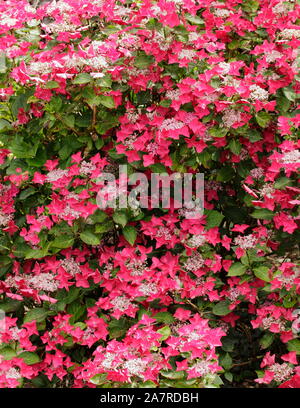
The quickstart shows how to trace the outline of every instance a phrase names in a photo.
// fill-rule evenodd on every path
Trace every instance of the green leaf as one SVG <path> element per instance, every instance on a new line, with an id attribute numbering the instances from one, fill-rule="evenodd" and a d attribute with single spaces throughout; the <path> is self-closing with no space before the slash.
<path id="1" fill-rule="evenodd" d="M 32 321 L 41 322 L 45 320 L 49 313 L 46 309 L 42 308 L 36 308 L 29 310 L 25 315 L 24 319 L 24 323 L 26 323 Z"/>
<path id="2" fill-rule="evenodd" d="M 215 315 L 219 316 L 223 316 L 228 314 L 231 312 L 228 307 L 230 303 L 229 301 L 221 301 L 214 305 L 212 311 Z"/>
<path id="3" fill-rule="evenodd" d="M 107 381 L 107 374 L 105 373 L 100 373 L 102 374 L 97 374 L 89 379 L 89 382 L 93 383 L 91 384 L 100 385 L 105 384 Z"/>
<path id="4" fill-rule="evenodd" d="M 158 332 L 158 333 L 162 335 L 160 339 L 158 340 L 162 341 L 166 340 L 171 334 L 171 330 L 169 326 L 164 326 L 164 327 L 156 331 Z"/>
<path id="5" fill-rule="evenodd" d="M 99 209 L 97 209 L 89 218 L 94 224 L 96 223 L 100 223 L 104 221 L 104 220 L 108 218 L 107 214 L 103 211 Z"/>
<path id="6" fill-rule="evenodd" d="M 42 249 L 33 249 L 29 247 L 25 250 L 25 255 L 24 253 L 25 259 L 40 259 L 48 255 L 48 251 L 50 244 L 48 245 Z"/>
<path id="7" fill-rule="evenodd" d="M 39 357 L 36 353 L 32 352 L 31 352 L 26 351 L 21 353 L 17 356 L 20 358 L 22 358 L 27 365 L 32 365 L 37 363 L 40 362 L 40 358 Z"/>
<path id="8" fill-rule="evenodd" d="M 163 370 L 160 372 L 163 377 L 170 379 L 176 380 L 180 379 L 184 379 L 185 377 L 185 372 L 183 371 L 177 371 L 171 370 L 173 371 L 167 371 Z"/>
<path id="9" fill-rule="evenodd" d="M 80 239 L 85 243 L 88 245 L 99 245 L 100 243 L 100 238 L 91 231 L 90 230 L 86 230 L 81 233 L 80 234 Z"/>
<path id="10" fill-rule="evenodd" d="M 113 213 L 113 219 L 115 223 L 120 224 L 124 228 L 128 221 L 128 218 L 125 212 L 121 211 L 120 211 Z"/>
<path id="11" fill-rule="evenodd" d="M 288 351 L 296 351 L 296 354 L 299 355 L 300 355 L 300 340 L 298 339 L 293 339 L 289 341 L 288 340 L 287 347 Z"/>
<path id="12" fill-rule="evenodd" d="M 13 129 L 12 128 L 12 127 L 11 123 L 6 120 L 1 118 L 0 121 L 0 131 L 3 130 Z"/>
<path id="13" fill-rule="evenodd" d="M 228 145 L 229 148 L 233 154 L 238 155 L 240 154 L 242 146 L 239 141 L 235 139 L 231 139 Z"/>
<path id="14" fill-rule="evenodd" d="M 22 191 L 21 192 L 19 196 L 19 200 L 24 200 L 30 196 L 36 193 L 38 191 L 33 187 L 28 187 L 28 188 Z"/>
<path id="15" fill-rule="evenodd" d="M 38 143 L 33 144 L 25 142 L 23 137 L 17 134 L 14 139 L 9 148 L 14 155 L 18 158 L 34 158 L 38 149 L 39 145 Z"/>
<path id="16" fill-rule="evenodd" d="M 271 115 L 264 111 L 259 111 L 255 116 L 257 122 L 261 127 L 266 128 L 269 124 L 272 118 Z"/>
<path id="17" fill-rule="evenodd" d="M 4 52 L 1 52 L 0 55 L 0 73 L 5 73 L 7 69 L 6 60 L 6 56 Z"/>
<path id="18" fill-rule="evenodd" d="M 196 15 L 192 15 L 188 13 L 187 14 L 186 12 L 185 17 L 191 24 L 200 25 L 204 24 L 204 20 Z"/>
<path id="19" fill-rule="evenodd" d="M 130 324 L 126 318 L 122 317 L 119 319 L 112 318 L 108 325 L 109 331 L 109 337 L 110 339 L 114 339 L 124 336 L 130 326 Z"/>
<path id="20" fill-rule="evenodd" d="M 74 128 L 75 122 L 75 116 L 72 114 L 68 115 L 63 116 L 62 120 L 65 125 L 66 123 L 66 126 L 70 128 Z"/>
<path id="21" fill-rule="evenodd" d="M 74 237 L 70 236 L 63 235 L 59 236 L 53 241 L 51 243 L 50 247 L 53 248 L 65 249 L 70 247 L 73 245 L 74 241 Z"/>
<path id="22" fill-rule="evenodd" d="M 226 354 L 222 356 L 219 358 L 220 364 L 225 370 L 229 370 L 231 368 L 232 364 L 232 359 L 229 353 L 226 353 Z"/>
<path id="23" fill-rule="evenodd" d="M 58 88 L 60 87 L 59 83 L 56 81 L 49 81 L 45 86 L 45 88 L 49 89 L 53 89 Z"/>
<path id="24" fill-rule="evenodd" d="M 113 97 L 109 95 L 100 95 L 99 98 L 99 103 L 106 107 L 107 108 L 111 109 L 115 108 L 115 105 Z"/>
<path id="25" fill-rule="evenodd" d="M 253 129 L 249 129 L 247 133 L 247 137 L 248 137 L 251 143 L 254 143 L 262 139 L 262 137 L 261 133 L 257 130 Z"/>
<path id="26" fill-rule="evenodd" d="M 230 180 L 234 177 L 235 173 L 234 169 L 230 166 L 225 166 L 218 170 L 216 179 L 217 181 L 226 182 L 230 181 Z"/>
<path id="27" fill-rule="evenodd" d="M 292 102 L 295 101 L 296 97 L 296 95 L 294 90 L 291 86 L 287 86 L 289 87 L 282 88 L 283 93 L 288 100 Z"/>
<path id="28" fill-rule="evenodd" d="M 0 349 L 0 354 L 3 358 L 5 360 L 10 360 L 15 357 L 16 357 L 16 352 L 10 347 L 4 347 Z"/>
<path id="29" fill-rule="evenodd" d="M 106 75 L 101 78 L 98 78 L 96 81 L 96 85 L 100 87 L 109 88 L 110 88 L 112 84 L 112 80 L 110 75 Z"/>
<path id="30" fill-rule="evenodd" d="M 274 214 L 273 212 L 269 210 L 264 208 L 259 208 L 261 209 L 257 209 L 251 214 L 251 217 L 258 219 L 264 219 L 269 220 L 273 218 Z"/>
<path id="31" fill-rule="evenodd" d="M 93 79 L 89 73 L 80 73 L 74 78 L 72 82 L 75 84 L 84 84 L 89 83 Z"/>
<path id="32" fill-rule="evenodd" d="M 136 57 L 134 62 L 134 66 L 140 69 L 142 69 L 146 68 L 151 64 L 154 62 L 154 57 L 150 55 L 142 54 L 141 54 Z"/>
<path id="33" fill-rule="evenodd" d="M 0 304 L 0 309 L 4 311 L 6 313 L 15 312 L 22 304 L 20 301 L 14 300 L 8 298 L 5 302 L 1 303 Z"/>
<path id="34" fill-rule="evenodd" d="M 98 234 L 102 234 L 106 232 L 108 232 L 114 229 L 114 224 L 112 220 L 108 220 L 102 223 L 98 224 L 95 225 L 95 232 Z"/>
<path id="35" fill-rule="evenodd" d="M 86 309 L 85 305 L 81 304 L 79 299 L 78 301 L 78 299 L 68 305 L 67 309 L 67 313 L 72 315 L 72 317 L 70 319 L 70 323 L 73 324 L 82 318 L 86 311 Z"/>
<path id="36" fill-rule="evenodd" d="M 259 341 L 262 348 L 265 349 L 267 348 L 273 343 L 274 339 L 274 334 L 269 332 L 268 332 L 263 335 L 263 336 Z"/>
<path id="37" fill-rule="evenodd" d="M 247 268 L 246 266 L 239 262 L 237 262 L 230 266 L 228 273 L 228 276 L 240 276 L 244 274 L 246 272 Z"/>
<path id="38" fill-rule="evenodd" d="M 165 166 L 161 163 L 156 163 L 149 166 L 149 167 L 153 173 L 167 173 L 167 170 Z"/>
<path id="39" fill-rule="evenodd" d="M 269 272 L 270 268 L 265 266 L 261 266 L 254 268 L 254 273 L 256 277 L 264 281 L 269 282 L 271 281 L 271 278 L 269 276 Z"/>
<path id="40" fill-rule="evenodd" d="M 211 136 L 220 138 L 225 137 L 229 130 L 228 128 L 212 127 L 209 129 L 209 133 Z"/>
<path id="41" fill-rule="evenodd" d="M 215 210 L 207 210 L 206 212 L 205 210 L 206 220 L 206 229 L 210 229 L 220 225 L 224 217 L 224 215 L 219 212 Z"/>
<path id="42" fill-rule="evenodd" d="M 230 372 L 225 372 L 224 376 L 227 381 L 232 382 L 233 380 L 233 374 Z"/>
<path id="43" fill-rule="evenodd" d="M 124 238 L 126 239 L 129 244 L 133 246 L 133 245 L 135 242 L 137 236 L 137 232 L 135 228 L 133 227 L 134 226 L 128 225 L 124 227 L 122 231 L 123 233 Z"/>
<path id="44" fill-rule="evenodd" d="M 229 43 L 228 44 L 228 48 L 229 50 L 233 50 L 239 48 L 241 46 L 241 42 L 238 40 L 234 40 Z"/>
<path id="45" fill-rule="evenodd" d="M 277 189 L 281 189 L 286 187 L 287 186 L 291 186 L 293 182 L 292 181 L 292 180 L 286 177 L 282 177 L 278 179 L 277 179 L 275 183 L 274 184 L 274 188 Z"/>
<path id="46" fill-rule="evenodd" d="M 174 322 L 175 319 L 174 318 L 172 314 L 168 312 L 158 312 L 154 317 L 158 322 L 166 324 L 170 324 Z"/>

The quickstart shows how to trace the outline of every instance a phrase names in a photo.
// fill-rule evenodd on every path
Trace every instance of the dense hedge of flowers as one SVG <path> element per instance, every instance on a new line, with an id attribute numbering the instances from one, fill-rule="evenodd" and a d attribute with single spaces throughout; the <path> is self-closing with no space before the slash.
<path id="1" fill-rule="evenodd" d="M 300 110 L 299 66 L 300 58 L 300 6 L 297 1 L 267 0 L 70 0 L 35 3 L 22 0 L 0 1 L 0 178 L 0 309 L 5 313 L 0 332 L 0 387 L 210 387 L 231 386 L 300 387 L 299 340 L 300 321 L 299 214 L 300 193 L 298 172 L 300 165 L 299 136 Z M 201 172 L 205 174 L 205 213 L 200 219 L 188 219 L 183 209 L 137 208 L 100 210 L 96 204 L 97 178 L 104 172 L 117 173 L 119 164 L 128 164 L 129 173 L 141 172 L 149 178 L 152 173 Z"/>

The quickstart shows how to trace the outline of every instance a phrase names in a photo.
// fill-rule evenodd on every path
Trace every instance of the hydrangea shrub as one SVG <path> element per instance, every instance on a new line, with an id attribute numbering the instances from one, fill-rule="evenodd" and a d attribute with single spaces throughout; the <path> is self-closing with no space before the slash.
<path id="1" fill-rule="evenodd" d="M 299 149 L 300 97 L 299 79 L 300 9 L 298 1 L 266 0 L 167 0 L 61 0 L 49 2 L 1 1 L 0 6 L 0 178 L 0 308 L 5 317 L 0 322 L 0 387 L 182 387 L 197 388 L 230 386 L 299 387 L 300 320 L 299 217 L 300 190 L 299 181 L 300 153 Z M 205 211 L 200 219 L 189 219 L 181 208 L 99 208 L 95 199 L 100 188 L 96 179 L 105 172 L 117 174 L 119 166 L 127 164 L 129 174 L 139 172 L 150 178 L 153 173 L 205 173 Z"/>

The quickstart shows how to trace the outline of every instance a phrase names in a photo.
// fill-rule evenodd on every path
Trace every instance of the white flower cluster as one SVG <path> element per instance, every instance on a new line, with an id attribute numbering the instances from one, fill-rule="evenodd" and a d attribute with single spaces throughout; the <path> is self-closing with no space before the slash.
<path id="1" fill-rule="evenodd" d="M 286 164 L 299 163 L 300 166 L 300 150 L 295 150 L 285 153 L 281 159 L 281 162 Z"/>
<path id="2" fill-rule="evenodd" d="M 158 293 L 158 289 L 157 285 L 153 282 L 145 282 L 147 283 L 142 283 L 139 287 L 139 291 L 145 295 L 145 296 L 149 296 Z"/>
<path id="3" fill-rule="evenodd" d="M 261 168 L 255 168 L 250 171 L 250 176 L 254 178 L 254 179 L 258 179 L 264 176 L 264 170 Z"/>
<path id="4" fill-rule="evenodd" d="M 80 174 L 85 176 L 90 175 L 95 169 L 96 171 L 96 165 L 91 162 L 82 161 L 81 163 L 80 170 Z"/>
<path id="5" fill-rule="evenodd" d="M 178 58 L 181 59 L 187 58 L 188 59 L 193 59 L 196 55 L 197 54 L 195 50 L 188 49 L 184 49 L 180 51 L 178 55 Z"/>
<path id="6" fill-rule="evenodd" d="M 197 235 L 193 235 L 192 237 L 188 239 L 187 243 L 187 247 L 188 246 L 192 248 L 197 248 L 203 245 L 206 241 L 206 239 L 204 235 L 198 234 Z"/>
<path id="7" fill-rule="evenodd" d="M 74 276 L 78 273 L 81 273 L 80 265 L 71 257 L 72 258 L 62 260 L 61 259 L 60 264 L 66 271 L 67 272 L 73 276 Z"/>
<path id="8" fill-rule="evenodd" d="M 222 8 L 218 8 L 213 10 L 213 13 L 216 17 L 225 18 L 229 17 L 233 12 L 230 10 Z"/>
<path id="9" fill-rule="evenodd" d="M 183 266 L 185 270 L 186 270 L 189 272 L 194 272 L 198 270 L 200 268 L 204 266 L 205 262 L 205 261 L 202 256 L 199 252 L 195 251 L 186 261 Z"/>
<path id="10" fill-rule="evenodd" d="M 194 365 L 190 367 L 192 369 L 200 375 L 203 376 L 210 373 L 210 362 L 206 360 L 201 360 Z"/>
<path id="11" fill-rule="evenodd" d="M 276 50 L 272 50 L 271 52 L 266 55 L 266 62 L 269 63 L 274 62 L 283 56 L 283 54 Z"/>
<path id="12" fill-rule="evenodd" d="M 286 380 L 292 375 L 294 370 L 291 366 L 286 363 L 281 364 L 277 363 L 276 363 L 269 367 L 268 366 L 268 371 L 270 371 L 274 373 L 274 375 L 273 379 L 278 382 L 282 382 Z"/>
<path id="13" fill-rule="evenodd" d="M 140 375 L 146 370 L 147 366 L 147 362 L 143 360 L 140 358 L 135 358 L 127 361 L 123 364 L 123 368 L 127 370 L 129 375 L 138 376 Z"/>
<path id="14" fill-rule="evenodd" d="M 0 209 L 0 224 L 2 227 L 6 227 L 13 218 L 13 214 L 4 214 Z"/>
<path id="15" fill-rule="evenodd" d="M 222 116 L 222 121 L 225 127 L 230 128 L 231 128 L 233 124 L 240 121 L 241 119 L 241 114 L 240 112 L 233 109 L 225 109 Z"/>
<path id="16" fill-rule="evenodd" d="M 125 296 L 118 296 L 111 300 L 110 301 L 110 302 L 115 310 L 124 311 L 128 309 L 129 307 L 133 305 L 131 301 Z"/>
<path id="17" fill-rule="evenodd" d="M 250 94 L 250 99 L 253 101 L 259 100 L 260 101 L 264 101 L 268 100 L 269 93 L 264 89 L 257 85 L 251 85 L 249 89 L 250 89 L 251 93 Z"/>
<path id="18" fill-rule="evenodd" d="M 294 38 L 300 38 L 300 30 L 296 29 L 285 29 L 280 33 L 280 37 L 287 40 L 290 40 Z"/>
<path id="19" fill-rule="evenodd" d="M 163 121 L 160 127 L 160 130 L 167 130 L 165 131 L 172 130 L 181 129 L 184 125 L 184 123 L 175 119 L 176 118 L 168 118 Z"/>
<path id="20" fill-rule="evenodd" d="M 29 74 L 33 75 L 42 74 L 47 74 L 52 72 L 53 67 L 51 63 L 47 62 L 42 62 L 39 61 L 35 62 L 31 62 L 29 66 L 28 65 L 28 70 Z"/>
<path id="21" fill-rule="evenodd" d="M 56 169 L 51 171 L 47 174 L 46 179 L 48 182 L 52 182 L 56 181 L 60 179 L 68 174 L 68 170 L 58 169 Z"/>
<path id="22" fill-rule="evenodd" d="M 41 273 L 33 276 L 28 279 L 27 280 L 30 286 L 37 290 L 39 290 L 49 292 L 53 292 L 57 290 L 59 286 L 59 282 L 55 279 L 55 276 L 50 273 Z"/>
<path id="23" fill-rule="evenodd" d="M 164 238 L 167 241 L 172 239 L 172 235 L 170 231 L 167 227 L 161 226 L 160 225 L 157 229 L 156 233 L 156 237 L 160 238 L 160 237 Z"/>
<path id="24" fill-rule="evenodd" d="M 236 237 L 234 241 L 235 245 L 236 245 L 243 249 L 248 249 L 253 248 L 255 247 L 257 243 L 257 238 L 252 234 L 251 234 L 244 236 L 240 236 Z"/>

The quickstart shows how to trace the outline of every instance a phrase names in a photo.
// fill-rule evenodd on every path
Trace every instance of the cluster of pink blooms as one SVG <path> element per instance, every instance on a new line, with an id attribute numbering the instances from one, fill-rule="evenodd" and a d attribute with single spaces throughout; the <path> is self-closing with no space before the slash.
<path id="1" fill-rule="evenodd" d="M 89 83 L 84 99 L 92 113 L 89 144 L 85 150 L 79 148 L 63 160 L 64 150 L 60 149 L 57 157 L 47 157 L 41 165 L 32 165 L 30 152 L 22 156 L 27 166 L 11 164 L 18 159 L 16 142 L 0 149 L 0 269 L 0 305 L 9 305 L 4 328 L 0 330 L 0 387 L 18 387 L 43 374 L 51 381 L 58 380 L 70 387 L 97 387 L 100 380 L 116 383 L 142 384 L 148 381 L 158 387 L 165 372 L 183 372 L 186 380 L 210 385 L 225 371 L 221 363 L 222 341 L 247 310 L 250 329 L 275 337 L 286 351 L 278 357 L 267 351 L 261 363 L 262 371 L 257 383 L 278 385 L 300 376 L 297 301 L 300 294 L 300 271 L 291 246 L 282 257 L 281 241 L 296 237 L 300 219 L 297 207 L 300 202 L 299 174 L 300 160 L 300 143 L 297 138 L 300 116 L 296 100 L 300 92 L 297 49 L 300 45 L 299 4 L 278 0 L 250 2 L 255 10 L 250 12 L 240 0 L 213 1 L 209 0 L 144 0 L 136 2 L 108 0 L 57 0 L 34 7 L 26 0 L 0 0 L 0 63 L 4 57 L 9 81 L 0 92 L 0 100 L 6 105 L 24 88 L 30 95 L 26 108 L 20 107 L 9 127 L 17 133 L 39 119 L 51 134 L 51 121 L 60 120 L 79 141 L 84 139 L 70 117 L 55 117 L 50 103 L 63 97 L 67 107 L 77 88 L 79 99 Z M 111 198 L 116 192 L 116 186 L 99 182 L 99 178 L 115 166 L 119 158 L 150 178 L 154 166 L 163 166 L 168 173 L 205 171 L 204 215 L 196 220 L 186 217 L 188 210 L 176 210 L 171 198 L 171 208 L 162 213 L 150 207 L 148 214 L 127 210 L 125 226 L 111 207 L 100 212 L 96 200 L 99 190 Z M 107 124 L 107 116 L 117 122 L 97 136 L 98 129 Z M 24 202 L 32 193 L 44 197 L 43 203 L 32 198 L 28 208 Z M 24 352 L 33 353 L 37 361 L 27 364 Z M 135 232 L 134 242 L 126 238 L 126 226 Z M 291 108 L 289 113 L 278 102 L 279 94 Z M 0 118 L 0 137 L 9 120 Z M 113 86 L 92 85 L 108 78 Z M 97 109 L 107 112 L 104 120 L 97 118 Z M 25 32 L 38 26 L 32 36 Z M 245 46 L 248 54 L 236 52 Z M 254 41 L 256 32 L 264 38 Z M 90 103 L 89 89 L 95 92 Z M 19 144 L 29 147 L 21 137 Z"/>

